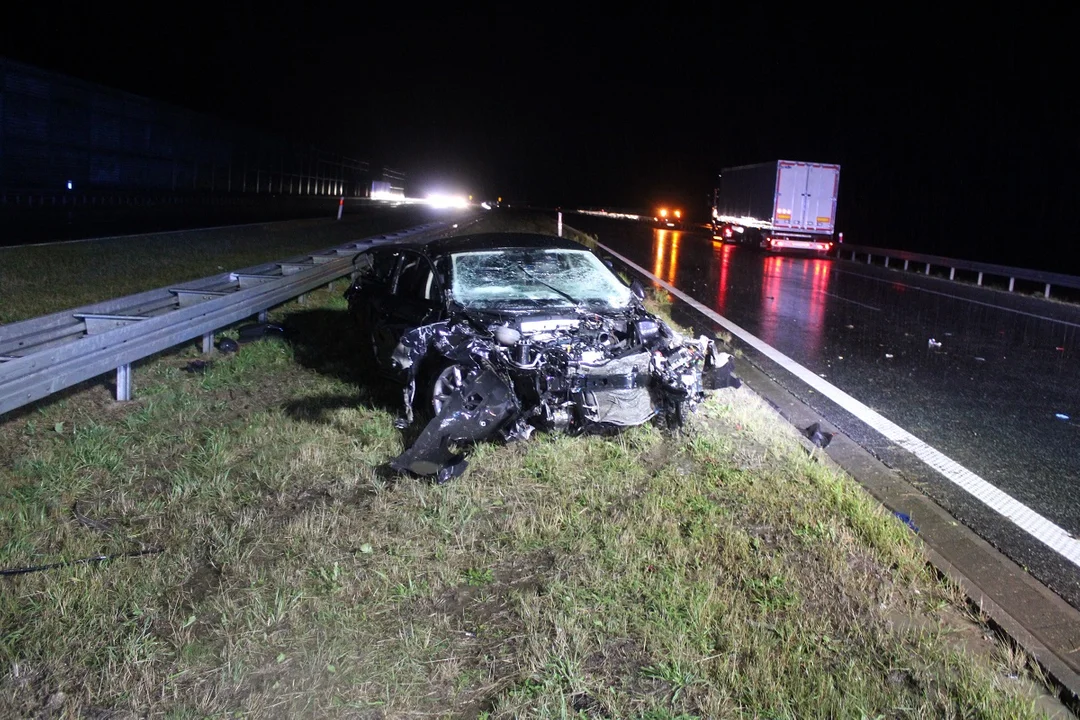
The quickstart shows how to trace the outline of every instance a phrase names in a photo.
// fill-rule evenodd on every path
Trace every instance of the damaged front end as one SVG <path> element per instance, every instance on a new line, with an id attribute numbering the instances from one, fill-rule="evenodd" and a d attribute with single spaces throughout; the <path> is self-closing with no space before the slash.
<path id="1" fill-rule="evenodd" d="M 516 314 L 486 315 L 461 308 L 446 320 L 416 328 L 404 334 L 392 356 L 394 367 L 405 374 L 403 429 L 426 421 L 410 447 L 390 464 L 397 471 L 435 477 L 440 483 L 461 474 L 467 465 L 461 449 L 471 443 L 496 437 L 506 440 L 527 439 L 535 429 L 575 434 L 603 432 L 656 420 L 669 428 L 680 428 L 708 390 L 739 386 L 731 356 L 718 351 L 713 340 L 683 338 L 637 303 L 617 313 L 602 315 L 579 309 L 557 314 Z"/>

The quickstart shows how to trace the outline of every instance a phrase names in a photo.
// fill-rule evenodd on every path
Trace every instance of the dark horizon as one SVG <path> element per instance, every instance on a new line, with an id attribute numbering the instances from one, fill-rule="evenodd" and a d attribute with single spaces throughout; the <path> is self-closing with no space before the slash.
<path id="1" fill-rule="evenodd" d="M 25 9 L 3 32 L 2 56 L 268 131 L 305 140 L 407 171 L 413 191 L 454 188 L 480 199 L 498 196 L 545 206 L 642 208 L 674 203 L 704 221 L 707 199 L 723 167 L 785 158 L 842 165 L 837 227 L 849 242 L 1032 265 L 1080 274 L 1080 260 L 1072 260 L 1071 209 L 1080 187 L 1072 168 L 1080 157 L 1076 103 L 1064 86 L 1067 45 L 1024 30 L 1033 19 L 986 11 L 977 34 L 966 19 L 881 18 L 853 29 L 838 20 L 812 25 L 763 16 L 735 18 L 725 9 L 685 16 L 672 9 L 629 10 L 616 17 L 497 12 L 480 8 L 451 17 L 377 18 L 340 3 L 312 13 L 252 6 L 175 17 L 168 27 L 147 29 L 144 18 L 75 4 Z"/>

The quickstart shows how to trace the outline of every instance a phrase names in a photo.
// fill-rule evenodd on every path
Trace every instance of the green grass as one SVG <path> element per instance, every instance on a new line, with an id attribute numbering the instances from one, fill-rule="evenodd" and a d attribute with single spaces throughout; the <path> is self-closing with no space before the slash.
<path id="1" fill-rule="evenodd" d="M 288 344 L 273 340 L 243 346 L 237 355 L 218 357 L 204 375 L 184 372 L 194 349 L 163 355 L 136 367 L 136 400 L 118 406 L 96 385 L 0 422 L 0 568 L 161 546 L 165 553 L 0 579 L 0 716 L 161 715 L 172 718 L 251 716 L 512 718 L 705 718 L 1034 717 L 1035 695 L 1024 675 L 1030 661 L 1009 645 L 977 654 L 961 641 L 972 626 L 959 620 L 962 599 L 931 572 L 913 535 L 850 480 L 810 457 L 794 431 L 748 389 L 720 391 L 698 410 L 688 431 L 675 436 L 648 425 L 611 437 L 537 436 L 527 442 L 475 447 L 468 474 L 444 486 L 385 474 L 379 469 L 403 448 L 393 423 L 398 395 L 362 372 L 342 299 L 321 291 L 272 315 L 296 331 Z M 77 521 L 74 506 L 102 527 Z"/>
<path id="2" fill-rule="evenodd" d="M 254 226 L 127 237 L 33 247 L 0 247 L 0 324 L 12 322 L 232 270 L 286 258 L 372 235 L 425 222 L 427 214 L 417 209 L 401 209 L 393 212 L 377 211 L 363 215 L 347 215 L 342 221 L 315 219 Z"/>

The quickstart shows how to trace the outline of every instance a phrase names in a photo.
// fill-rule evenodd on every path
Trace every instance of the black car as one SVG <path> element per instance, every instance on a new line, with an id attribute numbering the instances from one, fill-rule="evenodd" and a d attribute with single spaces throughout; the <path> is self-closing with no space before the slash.
<path id="1" fill-rule="evenodd" d="M 526 438 L 536 429 L 582 432 L 637 425 L 658 417 L 677 427 L 710 387 L 737 385 L 729 355 L 718 353 L 712 340 L 683 338 L 643 307 L 641 285 L 629 286 L 587 248 L 567 239 L 535 234 L 498 233 L 444 238 L 423 243 L 380 246 L 360 253 L 354 260 L 354 282 L 346 292 L 351 313 L 360 327 L 364 352 L 381 373 L 403 387 L 403 427 L 422 419 L 426 423 L 415 443 L 391 464 L 395 469 L 447 479 L 463 471 L 466 463 L 455 447 L 491 437 Z"/>

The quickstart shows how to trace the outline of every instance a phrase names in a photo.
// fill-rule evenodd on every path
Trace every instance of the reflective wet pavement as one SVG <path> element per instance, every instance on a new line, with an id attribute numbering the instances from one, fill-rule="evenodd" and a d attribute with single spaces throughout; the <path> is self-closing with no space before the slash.
<path id="1" fill-rule="evenodd" d="M 708 234 L 658 230 L 632 222 L 575 217 L 570 222 L 744 328 L 1075 535 L 1080 535 L 1080 308 L 831 259 L 767 255 L 754 249 L 714 243 Z M 954 514 L 1076 605 L 1080 604 L 1080 570 L 902 452 L 883 443 L 880 437 L 782 371 L 750 353 L 749 358 L 829 420 L 903 473 Z"/>

